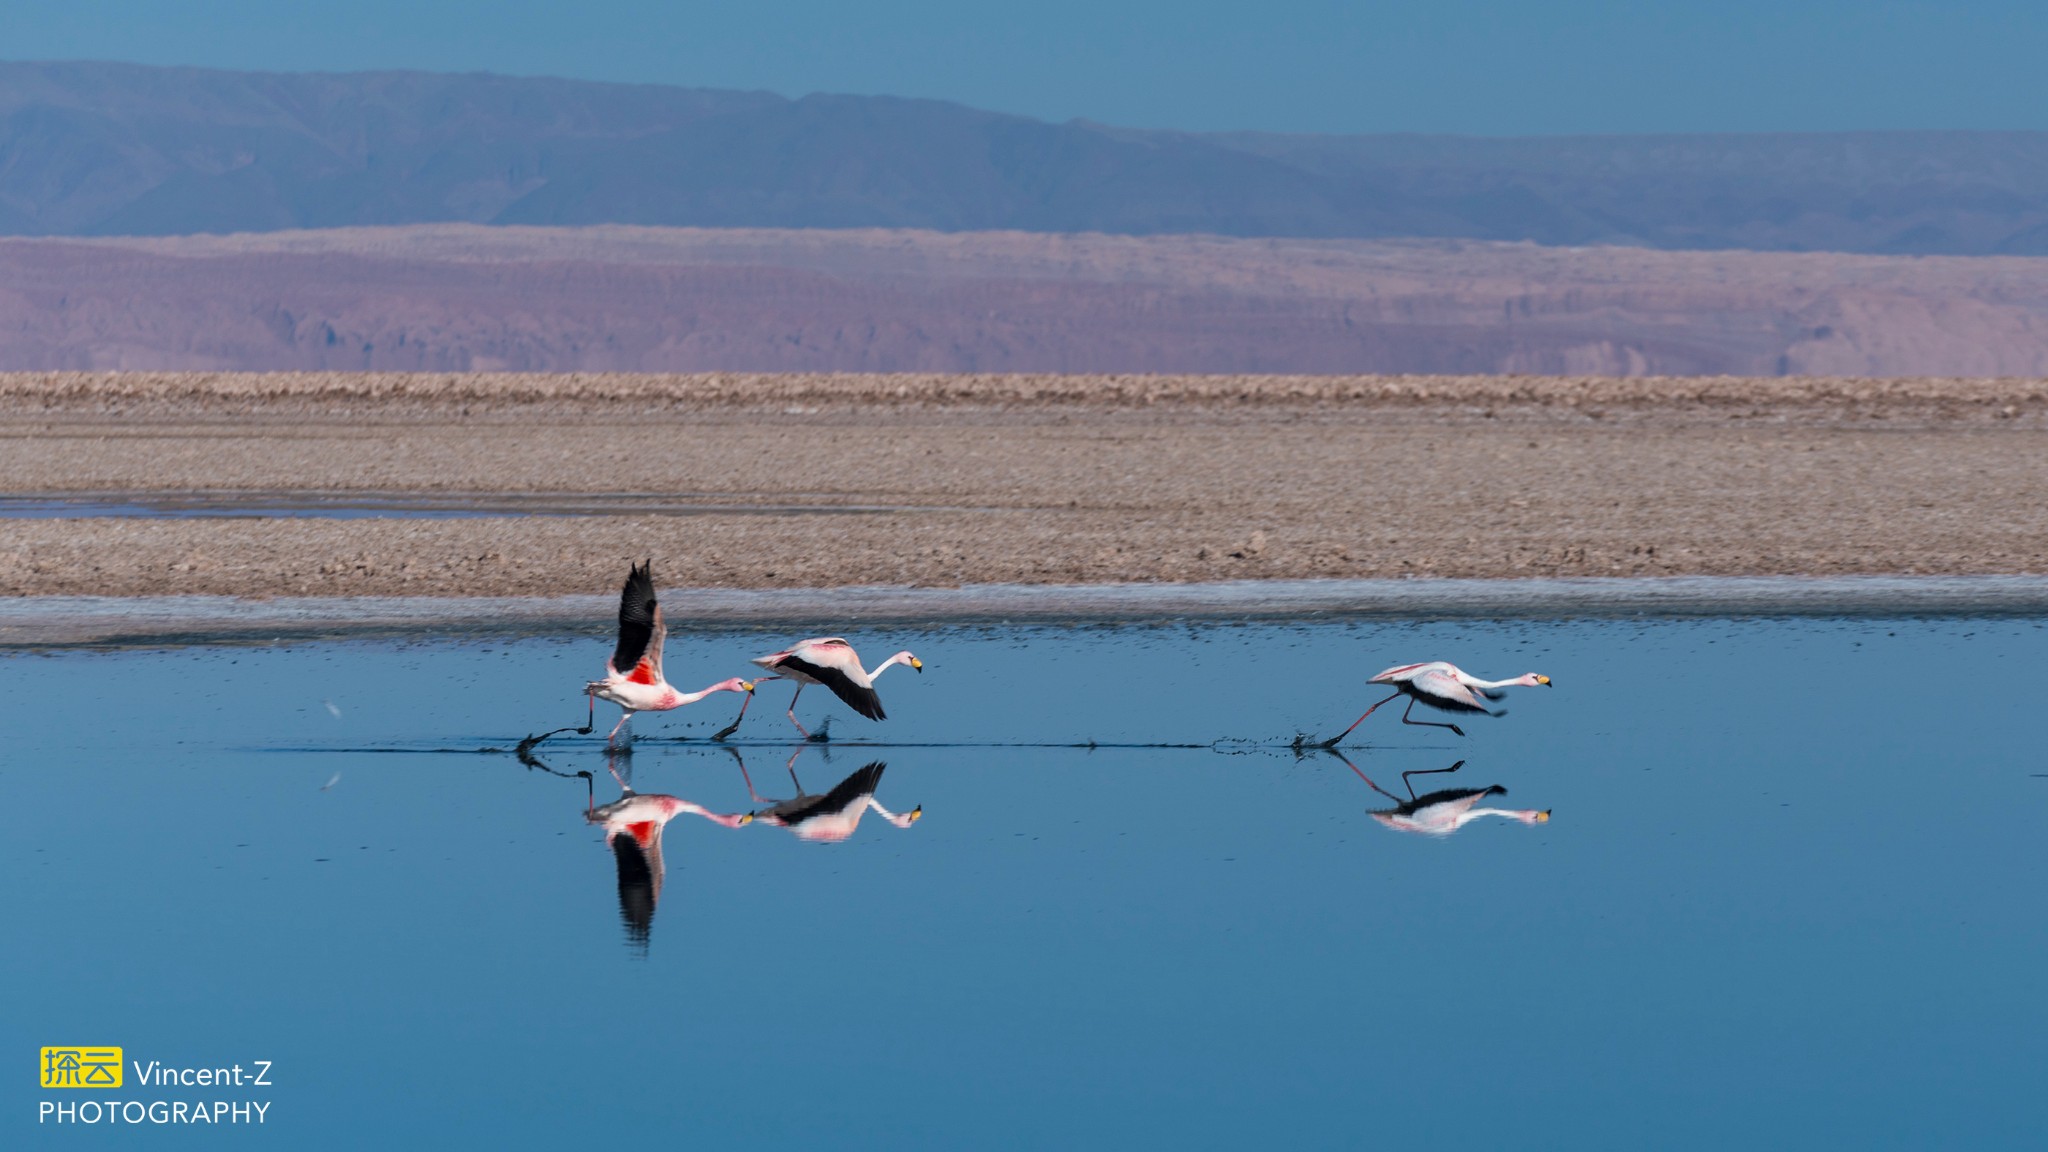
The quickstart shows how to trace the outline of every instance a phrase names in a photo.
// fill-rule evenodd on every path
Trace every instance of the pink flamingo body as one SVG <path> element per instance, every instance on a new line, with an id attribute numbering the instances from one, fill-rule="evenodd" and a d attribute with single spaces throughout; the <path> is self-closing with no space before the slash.
<path id="1" fill-rule="evenodd" d="M 617 866 L 620 907 L 630 941 L 644 951 L 648 944 L 652 922 L 666 876 L 661 842 L 668 821 L 684 813 L 700 816 L 723 827 L 736 828 L 752 822 L 751 813 L 719 814 L 669 794 L 636 794 L 629 790 L 616 802 L 587 810 L 586 822 L 603 826 L 607 846 L 613 850 Z"/>
<path id="2" fill-rule="evenodd" d="M 754 683 L 733 677 L 692 693 L 681 693 L 666 682 L 661 666 L 666 628 L 653 585 L 650 562 L 632 567 L 621 593 L 618 640 L 613 656 L 607 661 L 605 679 L 590 682 L 585 686 L 593 714 L 596 698 L 621 705 L 622 715 L 606 739 L 609 746 L 636 712 L 669 710 L 695 703 L 713 694 L 728 691 L 752 694 Z M 737 717 L 734 723 L 713 736 L 721 740 L 739 726 Z"/>

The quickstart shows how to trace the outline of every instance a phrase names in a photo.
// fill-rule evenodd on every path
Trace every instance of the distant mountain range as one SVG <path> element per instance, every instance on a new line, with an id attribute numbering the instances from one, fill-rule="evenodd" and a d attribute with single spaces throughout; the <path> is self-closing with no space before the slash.
<path id="1" fill-rule="evenodd" d="M 866 230 L 707 230 L 609 226 L 580 229 L 433 225 L 215 237 L 0 239 L 0 369 L 596 370 L 1307 373 L 1411 372 L 1710 375 L 2048 376 L 2048 258 L 1570 249 L 1484 242 L 1249 239 Z"/>
<path id="2" fill-rule="evenodd" d="M 770 94 L 492 76 L 410 73 L 260 74 L 93 63 L 0 63 L 0 235 L 156 235 L 429 223 L 986 230 L 1318 238 L 1455 238 L 1576 245 L 1923 254 L 2048 254 L 2048 133 L 1948 132 L 1482 139 L 1449 137 L 1175 133 L 1043 122 L 924 100 L 820 95 L 793 100 Z"/>

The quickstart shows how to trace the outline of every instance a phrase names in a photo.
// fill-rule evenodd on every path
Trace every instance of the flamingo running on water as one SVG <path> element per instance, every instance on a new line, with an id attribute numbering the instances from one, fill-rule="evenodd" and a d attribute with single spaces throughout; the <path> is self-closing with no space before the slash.
<path id="1" fill-rule="evenodd" d="M 1448 711 L 1492 714 L 1483 701 L 1500 699 L 1505 693 L 1500 690 L 1514 686 L 1551 686 L 1550 677 L 1532 672 L 1509 680 L 1489 681 L 1479 679 L 1446 662 L 1438 661 L 1399 666 L 1385 670 L 1372 678 L 1368 683 L 1393 685 L 1395 693 L 1373 705 L 1343 732 L 1319 746 L 1332 749 L 1379 707 L 1404 694 L 1411 699 L 1403 715 L 1403 724 L 1444 727 L 1461 736 L 1465 733 L 1456 724 L 1411 720 L 1410 713 L 1417 702 Z"/>
<path id="2" fill-rule="evenodd" d="M 908 650 L 896 653 L 871 670 L 864 669 L 854 649 L 842 637 L 808 638 L 785 650 L 751 661 L 773 674 L 762 679 L 788 679 L 798 684 L 788 709 L 789 719 L 807 739 L 817 739 L 794 716 L 794 707 L 804 687 L 817 684 L 828 688 L 854 711 L 872 720 L 887 718 L 872 682 L 890 667 L 902 663 L 921 673 L 924 664 Z"/>
<path id="3" fill-rule="evenodd" d="M 841 843 L 852 836 L 866 811 L 872 809 L 898 828 L 908 828 L 922 817 L 921 805 L 904 814 L 892 813 L 873 798 L 887 763 L 873 761 L 849 775 L 822 796 L 805 794 L 792 769 L 796 756 L 792 756 L 787 769 L 799 795 L 779 802 L 757 795 L 741 758 L 740 766 L 749 794 L 755 802 L 772 805 L 753 814 L 753 818 L 767 824 L 788 829 L 800 839 L 811 842 Z"/>
<path id="4" fill-rule="evenodd" d="M 648 947 L 652 921 L 666 875 L 661 840 L 666 824 L 677 815 L 687 813 L 697 815 L 728 828 L 739 828 L 753 821 L 751 813 L 719 814 L 669 794 L 638 794 L 627 789 L 617 802 L 587 810 L 586 822 L 603 825 L 607 845 L 613 849 L 616 861 L 621 914 L 630 941 L 643 951 Z"/>
<path id="5" fill-rule="evenodd" d="M 756 685 L 744 679 L 730 678 L 693 693 L 679 693 L 665 681 L 661 667 L 666 628 L 654 588 L 650 561 L 632 567 L 621 593 L 618 641 L 603 679 L 585 685 L 593 721 L 583 731 L 594 728 L 594 702 L 598 697 L 620 705 L 624 713 L 607 738 L 608 747 L 636 712 L 669 710 L 697 702 L 717 692 L 731 691 L 751 695 Z M 738 728 L 738 717 L 733 723 L 712 737 L 720 741 Z"/>
<path id="6" fill-rule="evenodd" d="M 1481 789 L 1447 789 L 1416 796 L 1409 777 L 1418 774 L 1454 773 L 1466 763 L 1461 760 L 1444 769 L 1404 771 L 1401 777 L 1411 796 L 1405 800 L 1379 787 L 1354 764 L 1340 756 L 1357 775 L 1376 791 L 1396 802 L 1395 809 L 1368 811 L 1370 816 L 1390 829 L 1438 837 L 1448 836 L 1469 823 L 1486 816 L 1499 816 L 1531 825 L 1549 822 L 1551 810 L 1483 808 L 1476 806 L 1480 800 L 1507 793 L 1504 787 L 1495 784 Z"/>

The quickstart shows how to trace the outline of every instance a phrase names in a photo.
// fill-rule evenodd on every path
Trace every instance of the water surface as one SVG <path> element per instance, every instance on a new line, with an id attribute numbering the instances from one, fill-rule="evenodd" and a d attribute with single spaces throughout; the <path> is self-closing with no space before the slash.
<path id="1" fill-rule="evenodd" d="M 610 763 L 596 737 L 556 736 L 521 763 L 519 737 L 583 719 L 578 690 L 609 647 L 589 639 L 350 642 L 0 657 L 8 729 L 0 912 L 19 929 L 4 964 L 21 1071 L 40 1044 L 121 1043 L 134 1055 L 200 1065 L 270 1058 L 279 1082 L 261 1143 L 298 1148 L 566 1145 L 646 1139 L 706 1146 L 946 1147 L 1419 1144 L 1432 1147 L 2037 1146 L 2048 1129 L 2048 992 L 2042 991 L 2048 724 L 2033 688 L 2048 657 L 2042 620 L 1861 620 L 1182 624 L 869 631 L 851 637 L 871 659 L 908 646 L 929 666 L 880 681 L 890 720 L 873 725 L 806 691 L 805 723 L 833 714 L 831 745 L 801 746 L 781 714 L 789 689 L 764 686 L 731 750 L 701 739 L 732 718 L 736 696 L 636 721 L 637 751 Z M 621 786 L 737 816 L 789 795 L 815 793 L 882 761 L 876 800 L 919 821 L 901 829 L 870 812 L 844 844 L 809 844 L 763 820 L 734 829 L 685 813 L 666 824 L 658 901 L 587 817 Z M 1375 714 L 1346 759 L 1289 749 L 1296 735 L 1335 733 L 1376 697 L 1360 682 L 1382 666 L 1432 656 L 1496 677 L 1541 670 L 1558 687 L 1518 691 L 1463 739 Z M 1462 762 L 1457 774 L 1415 777 L 1417 789 L 1506 787 L 1485 805 L 1552 811 L 1548 824 L 1486 819 L 1439 839 L 1378 823 L 1403 773 Z M 208 1130 L 38 1129 L 27 1075 L 9 1082 L 9 1141 L 217 1147 Z M 727 631 L 671 638 L 668 672 L 684 688 L 724 678 L 789 637 Z"/>

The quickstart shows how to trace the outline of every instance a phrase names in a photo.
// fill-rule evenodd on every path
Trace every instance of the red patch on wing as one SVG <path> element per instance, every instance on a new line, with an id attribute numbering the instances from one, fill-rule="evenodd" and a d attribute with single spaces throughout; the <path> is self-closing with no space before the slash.
<path id="1" fill-rule="evenodd" d="M 653 839 L 659 826 L 656 822 L 644 821 L 626 825 L 626 830 L 643 848 L 649 845 Z"/>
<path id="2" fill-rule="evenodd" d="M 658 682 L 651 659 L 643 658 L 635 666 L 626 679 L 630 682 L 645 685 L 653 685 Z"/>

